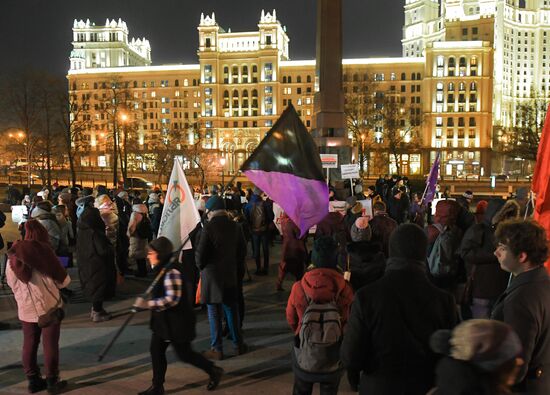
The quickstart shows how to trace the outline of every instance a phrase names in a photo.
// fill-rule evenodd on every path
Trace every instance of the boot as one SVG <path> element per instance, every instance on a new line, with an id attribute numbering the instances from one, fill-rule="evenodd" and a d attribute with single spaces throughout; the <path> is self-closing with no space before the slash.
<path id="1" fill-rule="evenodd" d="M 28 392 L 30 393 L 34 393 L 42 391 L 46 389 L 47 387 L 47 381 L 38 374 L 30 376 L 27 377 L 28 381 Z"/>
<path id="2" fill-rule="evenodd" d="M 110 314 L 104 310 L 97 312 L 92 310 L 91 314 L 91 318 L 94 323 L 107 321 L 111 319 L 112 318 L 111 314 Z"/>
<path id="3" fill-rule="evenodd" d="M 214 360 L 219 361 L 223 359 L 223 353 L 222 351 L 218 351 L 214 349 L 213 349 L 203 352 L 203 356 L 208 359 L 210 360 Z"/>
<path id="4" fill-rule="evenodd" d="M 236 347 L 234 347 L 234 351 L 236 355 L 242 355 L 248 352 L 249 350 L 248 346 L 247 344 L 243 342 Z"/>
<path id="5" fill-rule="evenodd" d="M 157 386 L 156 386 L 153 384 L 146 390 L 138 393 L 138 395 L 163 395 L 164 393 L 164 389 L 163 385 Z"/>
<path id="6" fill-rule="evenodd" d="M 218 385 L 224 372 L 224 370 L 223 369 L 219 367 L 214 365 L 211 372 L 210 371 L 210 376 L 209 381 L 207 385 L 207 389 L 208 391 L 212 391 L 217 388 Z"/>
<path id="7" fill-rule="evenodd" d="M 47 390 L 49 394 L 57 394 L 67 386 L 67 381 L 65 380 L 60 380 L 59 376 L 54 376 L 56 377 L 49 377 L 46 379 L 47 383 Z"/>

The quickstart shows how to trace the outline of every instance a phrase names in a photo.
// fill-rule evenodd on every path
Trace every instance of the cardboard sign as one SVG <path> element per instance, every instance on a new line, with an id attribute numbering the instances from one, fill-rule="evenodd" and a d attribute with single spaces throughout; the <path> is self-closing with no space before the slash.
<path id="1" fill-rule="evenodd" d="M 338 168 L 338 154 L 320 154 L 321 161 L 322 163 L 322 167 L 326 169 L 334 168 Z"/>
<path id="2" fill-rule="evenodd" d="M 349 164 L 347 165 L 341 165 L 341 178 L 344 179 L 349 179 L 360 178 L 359 173 L 359 165 L 357 164 Z"/>
<path id="3" fill-rule="evenodd" d="M 362 216 L 368 216 L 371 218 L 373 218 L 372 204 L 372 199 L 366 199 L 364 200 L 358 200 L 359 204 L 360 202 L 363 208 L 362 211 Z"/>
<path id="4" fill-rule="evenodd" d="M 14 206 L 11 206 L 12 214 L 12 222 L 18 224 L 25 221 L 28 213 L 27 212 L 27 206 L 23 205 L 18 205 Z"/>

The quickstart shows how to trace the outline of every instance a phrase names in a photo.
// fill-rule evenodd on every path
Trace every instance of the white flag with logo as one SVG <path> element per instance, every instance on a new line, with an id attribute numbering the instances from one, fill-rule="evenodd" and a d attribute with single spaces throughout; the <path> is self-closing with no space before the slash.
<path id="1" fill-rule="evenodd" d="M 175 159 L 166 194 L 158 233 L 158 237 L 163 236 L 169 239 L 173 244 L 175 248 L 179 248 L 184 242 L 200 221 L 200 216 L 195 204 L 193 194 L 190 189 L 180 162 Z M 193 247 L 188 239 L 182 249 L 190 249 Z"/>

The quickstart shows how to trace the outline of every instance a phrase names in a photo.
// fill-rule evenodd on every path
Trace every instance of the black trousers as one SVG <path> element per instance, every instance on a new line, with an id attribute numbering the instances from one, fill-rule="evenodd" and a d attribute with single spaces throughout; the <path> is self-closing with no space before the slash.
<path id="1" fill-rule="evenodd" d="M 162 386 L 165 380 L 165 376 L 167 368 L 166 351 L 168 345 L 172 344 L 178 358 L 182 361 L 190 364 L 202 370 L 210 375 L 214 364 L 203 356 L 192 349 L 190 342 L 175 343 L 168 341 L 166 341 L 153 333 L 150 345 L 150 352 L 152 360 L 153 370 L 153 386 Z"/>
<path id="2" fill-rule="evenodd" d="M 312 394 L 314 382 L 305 381 L 299 378 L 295 375 L 293 391 L 293 395 L 310 395 Z M 340 379 L 339 377 L 338 379 L 328 382 L 320 382 L 320 395 L 337 395 Z"/>

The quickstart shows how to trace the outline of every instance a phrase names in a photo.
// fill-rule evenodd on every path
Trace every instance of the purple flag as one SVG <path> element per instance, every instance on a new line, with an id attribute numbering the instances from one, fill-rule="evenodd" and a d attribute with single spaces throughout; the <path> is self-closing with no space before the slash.
<path id="1" fill-rule="evenodd" d="M 313 139 L 300 119 L 293 106 L 289 105 L 275 124 L 241 168 L 245 175 L 257 186 L 268 194 L 272 200 L 281 206 L 284 211 L 300 229 L 302 237 L 310 228 L 320 222 L 328 213 L 328 187 L 326 183 L 318 150 Z"/>
<path id="2" fill-rule="evenodd" d="M 428 205 L 434 198 L 439 174 L 440 156 L 440 152 L 438 152 L 435 159 L 429 174 L 427 181 L 426 189 L 423 201 L 423 204 Z"/>

